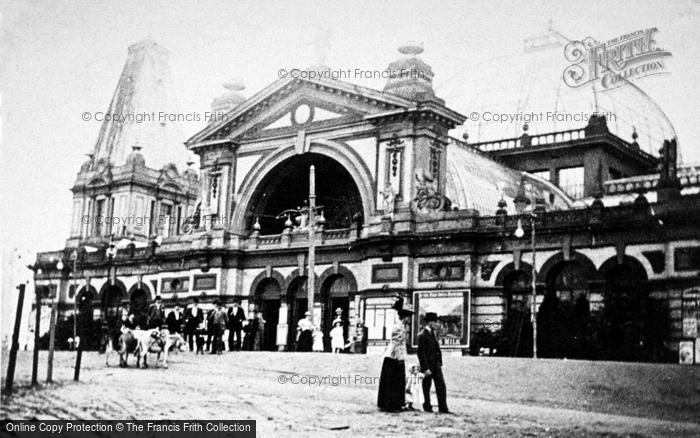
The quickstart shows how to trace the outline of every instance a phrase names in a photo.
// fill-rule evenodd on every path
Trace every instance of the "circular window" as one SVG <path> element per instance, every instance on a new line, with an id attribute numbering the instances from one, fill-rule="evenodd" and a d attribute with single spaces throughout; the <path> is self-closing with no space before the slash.
<path id="1" fill-rule="evenodd" d="M 297 125 L 302 125 L 308 123 L 312 121 L 313 115 L 313 111 L 312 107 L 307 104 L 301 104 L 293 111 L 292 116 L 292 122 Z"/>

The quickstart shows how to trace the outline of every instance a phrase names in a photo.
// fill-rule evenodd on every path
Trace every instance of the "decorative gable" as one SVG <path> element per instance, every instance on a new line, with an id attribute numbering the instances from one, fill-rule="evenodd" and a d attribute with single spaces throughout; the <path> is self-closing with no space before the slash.
<path id="1" fill-rule="evenodd" d="M 338 81 L 314 81 L 298 79 L 285 79 L 276 82 L 229 112 L 220 122 L 211 125 L 187 141 L 188 146 L 222 140 L 236 140 L 253 138 L 259 136 L 292 134 L 297 130 L 362 120 L 366 116 L 409 107 L 413 104 L 411 101 L 372 90 Z"/>

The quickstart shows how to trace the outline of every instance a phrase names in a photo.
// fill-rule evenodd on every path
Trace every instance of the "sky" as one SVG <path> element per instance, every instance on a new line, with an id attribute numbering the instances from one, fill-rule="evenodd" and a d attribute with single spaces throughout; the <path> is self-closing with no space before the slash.
<path id="1" fill-rule="evenodd" d="M 234 77 L 244 80 L 248 97 L 275 80 L 279 69 L 303 68 L 318 60 L 318 37 L 323 34 L 326 65 L 341 69 L 381 70 L 398 58 L 397 47 L 409 40 L 422 41 L 425 52 L 420 56 L 434 69 L 436 94 L 465 115 L 478 100 L 480 110 L 498 95 L 487 90 L 517 88 L 517 78 L 507 76 L 522 60 L 523 39 L 543 34 L 550 25 L 575 40 L 591 36 L 601 41 L 641 29 L 657 27 L 657 43 L 674 55 L 667 60 L 668 74 L 645 78 L 638 83 L 674 125 L 684 162 L 700 161 L 700 124 L 696 123 L 700 89 L 696 68 L 700 63 L 700 2 L 696 0 L 615 2 L 607 0 L 577 1 L 293 1 L 18 1 L 0 0 L 0 171 L 2 210 L 0 228 L 4 258 L 16 248 L 22 253 L 61 249 L 69 234 L 72 184 L 86 153 L 94 147 L 100 126 L 98 122 L 81 120 L 82 113 L 106 111 L 126 58 L 128 46 L 149 36 L 170 50 L 170 64 L 176 96 L 183 112 L 204 113 L 214 98 L 223 92 L 222 83 Z M 350 82 L 382 89 L 384 79 L 357 79 Z M 202 127 L 204 123 L 182 126 L 187 138 Z M 484 66 L 498 62 L 496 70 L 483 75 Z M 4 297 L 14 280 L 2 281 Z M 561 67 L 567 66 L 562 52 Z M 3 267 L 6 280 L 10 271 Z"/>

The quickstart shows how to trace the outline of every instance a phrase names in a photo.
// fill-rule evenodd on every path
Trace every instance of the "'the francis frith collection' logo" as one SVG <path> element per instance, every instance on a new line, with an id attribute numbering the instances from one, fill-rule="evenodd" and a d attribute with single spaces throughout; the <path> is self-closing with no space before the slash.
<path id="1" fill-rule="evenodd" d="M 654 38 L 657 28 L 652 28 L 637 31 L 617 37 L 601 44 L 589 36 L 581 41 L 571 41 L 565 47 L 565 54 L 567 61 L 573 63 L 564 70 L 563 79 L 567 86 L 574 88 L 593 82 L 599 83 L 602 90 L 606 90 L 616 88 L 626 84 L 632 80 L 655 74 L 666 73 L 664 57 L 672 55 L 669 51 L 659 48 Z"/>

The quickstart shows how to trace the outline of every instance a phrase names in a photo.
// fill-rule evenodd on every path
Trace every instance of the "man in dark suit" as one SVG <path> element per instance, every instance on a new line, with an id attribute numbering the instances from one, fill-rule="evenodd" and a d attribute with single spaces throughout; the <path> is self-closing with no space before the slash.
<path id="1" fill-rule="evenodd" d="M 176 305 L 173 311 L 169 313 L 166 319 L 166 323 L 168 327 L 169 333 L 182 333 L 182 327 L 184 322 L 184 318 L 182 310 L 180 306 Z"/>
<path id="2" fill-rule="evenodd" d="M 228 337 L 228 343 L 229 351 L 240 350 L 241 348 L 241 338 L 242 322 L 246 319 L 243 309 L 240 307 L 238 302 L 234 302 L 231 308 L 228 309 L 228 327 L 229 332 Z M 234 334 L 235 336 L 235 342 L 234 339 Z"/>
<path id="3" fill-rule="evenodd" d="M 195 338 L 196 332 L 200 325 L 204 323 L 204 312 L 199 306 L 199 298 L 195 297 L 193 300 L 193 305 L 187 309 L 185 317 L 185 334 L 189 347 L 190 351 L 193 351 L 193 342 Z"/>
<path id="4" fill-rule="evenodd" d="M 418 335 L 418 356 L 421 372 L 425 374 L 422 385 L 424 396 L 424 402 L 423 409 L 428 412 L 432 412 L 432 407 L 430 399 L 430 391 L 432 382 L 434 381 L 438 402 L 439 413 L 449 413 L 446 401 L 446 388 L 442 371 L 442 357 L 439 343 L 436 336 L 436 332 L 439 328 L 440 324 L 436 313 L 428 312 L 425 316 L 425 321 L 426 325 L 422 332 Z"/>
<path id="5" fill-rule="evenodd" d="M 150 306 L 148 314 L 148 329 L 160 329 L 165 322 L 165 313 L 161 298 L 160 296 L 156 296 L 154 304 Z"/>

